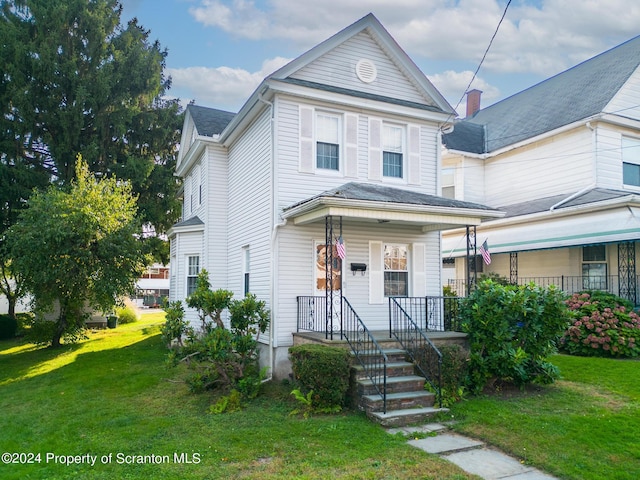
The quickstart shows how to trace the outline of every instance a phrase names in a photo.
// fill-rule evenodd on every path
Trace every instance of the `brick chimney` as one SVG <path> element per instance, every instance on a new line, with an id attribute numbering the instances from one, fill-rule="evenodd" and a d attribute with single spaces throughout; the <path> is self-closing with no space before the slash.
<path id="1" fill-rule="evenodd" d="M 482 91 L 475 89 L 466 92 L 467 97 L 466 110 L 466 117 L 468 118 L 474 115 L 480 108 L 480 104 Z"/>

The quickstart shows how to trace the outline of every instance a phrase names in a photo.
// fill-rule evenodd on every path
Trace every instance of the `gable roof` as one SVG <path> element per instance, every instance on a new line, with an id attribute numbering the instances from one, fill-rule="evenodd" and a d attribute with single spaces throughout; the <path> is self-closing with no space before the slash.
<path id="1" fill-rule="evenodd" d="M 221 133 L 231 121 L 235 117 L 235 113 L 225 111 L 191 104 L 187 106 L 187 110 L 191 116 L 197 131 L 199 135 L 208 136 L 212 136 Z"/>
<path id="2" fill-rule="evenodd" d="M 475 115 L 456 124 L 453 132 L 445 135 L 443 140 L 448 149 L 466 151 L 472 153 L 488 153 L 601 113 L 619 90 L 640 65 L 640 35 L 626 42 L 523 91 L 484 109 L 479 110 Z M 481 126 L 485 128 L 482 132 L 472 126 Z"/>
<path id="3" fill-rule="evenodd" d="M 389 54 L 394 62 L 421 92 L 426 97 L 434 101 L 434 111 L 455 115 L 455 111 L 447 101 L 411 59 L 373 14 L 369 14 L 322 42 L 271 74 L 266 80 L 285 80 L 303 68 L 346 41 L 364 31 L 368 32 L 379 46 Z M 389 97 L 381 97 L 377 99 L 384 100 Z"/>

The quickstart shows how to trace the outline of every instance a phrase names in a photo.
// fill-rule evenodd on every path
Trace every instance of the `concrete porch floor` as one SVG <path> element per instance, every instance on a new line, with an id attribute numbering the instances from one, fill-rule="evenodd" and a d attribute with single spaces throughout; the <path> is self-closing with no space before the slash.
<path id="1" fill-rule="evenodd" d="M 333 332 L 333 340 L 323 332 L 316 332 L 305 331 L 292 333 L 294 346 L 305 343 L 315 343 L 340 346 L 347 344 L 347 340 L 341 339 L 340 332 Z M 449 344 L 454 343 L 464 345 L 468 336 L 465 333 L 448 331 L 446 332 L 426 331 L 426 335 L 435 345 L 444 344 Z M 374 330 L 370 331 L 374 338 L 378 343 L 395 342 L 395 338 L 390 338 L 389 330 Z"/>

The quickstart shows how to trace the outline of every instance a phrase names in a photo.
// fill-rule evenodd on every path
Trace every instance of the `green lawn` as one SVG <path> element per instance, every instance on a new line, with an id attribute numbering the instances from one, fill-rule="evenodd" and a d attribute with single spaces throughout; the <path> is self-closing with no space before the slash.
<path id="1" fill-rule="evenodd" d="M 451 414 L 459 421 L 456 430 L 484 440 L 518 457 L 523 461 L 564 479 L 589 480 L 635 480 L 640 478 L 640 362 L 636 360 L 618 360 L 557 355 L 551 360 L 560 368 L 563 379 L 555 384 L 522 392 L 504 392 L 459 403 L 452 410 Z"/>
<path id="2" fill-rule="evenodd" d="M 401 436 L 392 436 L 357 412 L 336 416 L 317 416 L 306 420 L 288 415 L 296 406 L 289 394 L 291 388 L 276 384 L 268 384 L 265 394 L 241 412 L 218 415 L 206 413 L 213 400 L 209 394 L 191 395 L 180 380 L 180 369 L 167 369 L 164 364 L 165 350 L 158 334 L 163 315 L 147 314 L 138 322 L 90 334 L 89 339 L 77 345 L 55 350 L 38 348 L 12 341 L 0 341 L 0 451 L 27 454 L 15 460 L 36 462 L 29 464 L 0 464 L 0 479 L 227 479 L 231 478 L 276 479 L 474 479 L 446 461 L 409 446 Z M 66 456 L 77 456 L 76 461 L 96 461 L 95 465 L 62 463 Z"/>

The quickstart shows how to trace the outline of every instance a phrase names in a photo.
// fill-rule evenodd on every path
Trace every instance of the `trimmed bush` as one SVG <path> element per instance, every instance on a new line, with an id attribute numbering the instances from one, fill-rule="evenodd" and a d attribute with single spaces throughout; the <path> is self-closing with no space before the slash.
<path id="1" fill-rule="evenodd" d="M 460 310 L 463 331 L 467 333 L 470 345 L 470 354 L 468 384 L 473 393 L 479 393 L 486 385 L 500 380 L 522 386 L 531 383 L 552 383 L 559 375 L 557 368 L 545 360 L 548 356 L 556 351 L 556 344 L 569 324 L 571 318 L 564 303 L 565 295 L 553 285 L 545 289 L 532 284 L 520 286 L 499 284 L 491 280 L 484 280 L 471 295 L 462 301 Z"/>
<path id="2" fill-rule="evenodd" d="M 312 405 L 314 411 L 335 411 L 336 407 L 342 408 L 345 404 L 347 392 L 349 387 L 349 353 L 343 348 L 314 344 L 306 344 L 289 348 L 289 356 L 291 360 L 294 379 L 302 388 L 305 394 L 313 390 Z"/>
<path id="3" fill-rule="evenodd" d="M 571 354 L 585 356 L 620 357 L 637 357 L 640 353 L 640 317 L 631 308 L 631 303 L 615 295 L 604 292 L 581 292 L 573 295 L 567 302 L 568 308 L 573 312 L 574 318 L 572 324 L 566 331 L 560 342 L 561 348 L 564 352 Z"/>
<path id="4" fill-rule="evenodd" d="M 4 314 L 0 314 L 0 340 L 10 339 L 15 337 L 18 326 L 18 322 L 14 317 Z"/>
<path id="5" fill-rule="evenodd" d="M 118 324 L 124 324 L 136 322 L 138 319 L 137 314 L 133 308 L 128 306 L 121 308 L 116 308 L 115 312 L 118 318 Z"/>

